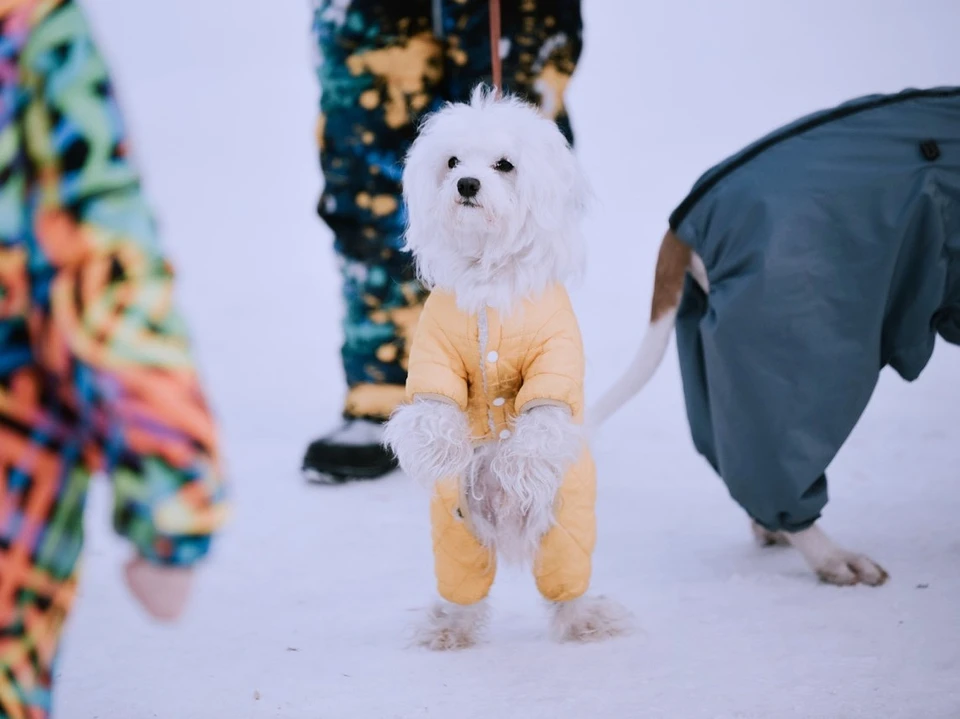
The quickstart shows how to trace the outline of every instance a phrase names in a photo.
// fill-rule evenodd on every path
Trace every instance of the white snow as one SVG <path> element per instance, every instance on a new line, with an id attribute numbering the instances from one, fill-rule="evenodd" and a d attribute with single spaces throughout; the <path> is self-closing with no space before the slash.
<path id="1" fill-rule="evenodd" d="M 337 422 L 341 392 L 338 358 L 340 306 L 330 236 L 313 214 L 320 182 L 313 137 L 315 98 L 307 0 L 87 0 L 99 37 L 112 64 L 150 194 L 180 276 L 179 293 L 221 426 L 234 486 L 235 516 L 202 574 L 189 614 L 175 627 L 153 625 L 125 593 L 119 577 L 128 548 L 109 532 L 109 489 L 101 484 L 90 499 L 84 579 L 57 676 L 57 715 L 62 719 L 346 719 L 428 717 L 723 719 L 958 719 L 960 703 L 960 351 L 942 343 L 921 379 L 909 385 L 886 371 L 867 414 L 831 469 L 831 500 L 822 525 L 836 539 L 877 559 L 892 575 L 881 589 L 819 586 L 794 551 L 754 547 L 746 520 L 690 443 L 673 347 L 648 389 L 609 424 L 597 445 L 600 486 L 595 588 L 629 605 L 640 629 L 631 638 L 590 646 L 555 645 L 547 638 L 548 619 L 528 577 L 503 573 L 494 589 L 492 626 L 486 644 L 459 654 L 435 654 L 405 647 L 409 624 L 434 596 L 425 495 L 400 474 L 378 482 L 336 488 L 307 486 L 297 474 L 307 441 Z M 655 251 L 668 215 L 702 170 L 784 121 L 864 93 L 956 83 L 960 6 L 953 0 L 838 2 L 585 1 L 586 49 L 568 96 L 581 155 L 601 203 L 590 220 L 590 278 L 575 296 L 589 354 L 588 392 L 594 399 L 629 360 L 644 329 Z"/>

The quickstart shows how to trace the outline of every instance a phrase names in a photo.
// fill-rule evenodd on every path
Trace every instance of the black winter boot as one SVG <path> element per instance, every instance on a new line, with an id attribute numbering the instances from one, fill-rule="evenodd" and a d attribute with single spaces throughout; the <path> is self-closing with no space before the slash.
<path id="1" fill-rule="evenodd" d="M 366 419 L 347 418 L 339 428 L 309 444 L 303 460 L 302 472 L 306 481 L 322 484 L 339 484 L 355 480 L 366 480 L 379 478 L 395 470 L 398 465 L 393 453 L 381 444 L 383 436 L 383 422 Z"/>

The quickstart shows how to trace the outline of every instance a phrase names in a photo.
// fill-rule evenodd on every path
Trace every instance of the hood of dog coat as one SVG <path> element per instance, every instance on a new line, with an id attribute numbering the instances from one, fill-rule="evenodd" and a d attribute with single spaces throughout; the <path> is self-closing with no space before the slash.
<path id="1" fill-rule="evenodd" d="M 703 258 L 710 284 L 709 298 L 688 278 L 678 318 L 677 342 L 688 417 L 694 441 L 747 513 L 769 529 L 799 530 L 816 520 L 827 500 L 825 471 L 861 416 L 883 368 L 889 365 L 906 380 L 916 379 L 933 353 L 937 334 L 950 343 L 960 343 L 960 88 L 935 88 L 859 98 L 800 119 L 764 137 L 704 173 L 670 218 L 671 228 Z"/>

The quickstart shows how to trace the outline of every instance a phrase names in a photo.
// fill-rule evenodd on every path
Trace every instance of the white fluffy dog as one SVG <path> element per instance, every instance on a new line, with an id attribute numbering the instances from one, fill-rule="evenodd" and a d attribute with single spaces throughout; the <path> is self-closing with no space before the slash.
<path id="1" fill-rule="evenodd" d="M 473 645 L 486 619 L 485 597 L 493 578 L 493 557 L 520 564 L 534 564 L 539 591 L 553 604 L 553 631 L 559 639 L 597 640 L 624 632 L 628 614 L 610 599 L 585 596 L 595 531 L 593 467 L 582 431 L 582 344 L 562 283 L 579 277 L 585 264 L 580 222 L 588 192 L 573 153 L 555 124 L 515 97 L 498 98 L 479 86 L 468 103 L 451 104 L 427 119 L 408 154 L 402 181 L 408 216 L 407 247 L 415 258 L 419 275 L 431 292 L 411 348 L 408 402 L 397 409 L 387 426 L 384 438 L 406 473 L 435 492 L 431 511 L 439 587 L 446 599 L 434 607 L 417 640 L 437 650 Z M 510 326 L 538 331 L 516 332 L 511 346 Z M 459 552 L 468 557 L 460 564 L 449 558 Z"/>

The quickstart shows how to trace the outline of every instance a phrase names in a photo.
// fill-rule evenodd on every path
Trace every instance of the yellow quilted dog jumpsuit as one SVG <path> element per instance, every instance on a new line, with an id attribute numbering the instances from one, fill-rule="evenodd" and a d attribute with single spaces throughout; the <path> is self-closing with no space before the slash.
<path id="1" fill-rule="evenodd" d="M 406 394 L 408 402 L 418 395 L 450 400 L 468 414 L 472 435 L 478 443 L 509 439 L 514 418 L 524 411 L 541 404 L 560 404 L 569 408 L 576 422 L 582 422 L 584 361 L 580 331 L 566 289 L 555 284 L 535 301 L 528 301 L 507 316 L 489 308 L 475 315 L 458 309 L 454 295 L 436 290 L 427 299 L 411 348 Z M 567 471 L 558 494 L 555 525 L 544 537 L 533 568 L 539 592 L 550 601 L 571 601 L 587 592 L 591 575 L 591 558 L 595 543 L 595 466 L 586 444 L 580 457 Z M 432 535 L 438 591 L 444 599 L 464 606 L 485 599 L 495 578 L 496 555 L 481 544 L 472 533 L 466 504 L 462 501 L 459 477 L 438 482 L 431 503 Z"/>

